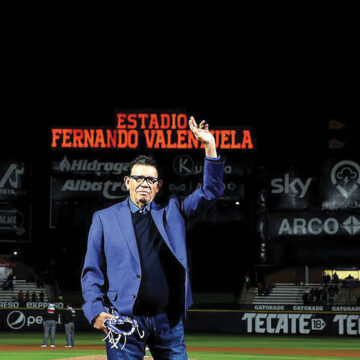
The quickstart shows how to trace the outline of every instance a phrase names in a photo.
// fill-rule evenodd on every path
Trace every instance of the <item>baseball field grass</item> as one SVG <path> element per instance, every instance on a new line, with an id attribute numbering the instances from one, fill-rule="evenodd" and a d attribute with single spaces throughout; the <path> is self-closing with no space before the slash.
<path id="1" fill-rule="evenodd" d="M 330 360 L 360 359 L 360 342 L 358 338 L 342 337 L 290 337 L 280 336 L 274 337 L 198 334 L 186 334 L 186 341 L 189 358 L 199 360 L 236 360 L 240 359 L 263 360 Z M 65 348 L 65 337 L 63 333 L 58 332 L 56 336 L 56 348 L 41 348 L 42 332 L 22 332 L 10 333 L 2 332 L 0 336 L 0 360 L 35 360 L 68 359 L 75 357 L 84 357 L 92 355 L 105 355 L 104 345 L 101 341 L 102 333 L 90 332 L 76 332 L 75 337 L 75 348 Z"/>

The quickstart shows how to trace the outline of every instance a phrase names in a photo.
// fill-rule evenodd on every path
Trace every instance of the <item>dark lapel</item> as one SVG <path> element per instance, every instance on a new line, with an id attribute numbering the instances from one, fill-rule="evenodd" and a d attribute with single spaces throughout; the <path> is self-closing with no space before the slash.
<path id="1" fill-rule="evenodd" d="M 134 258 L 139 265 L 140 263 L 139 255 L 138 251 L 136 239 L 133 225 L 131 216 L 131 212 L 128 203 L 128 198 L 118 204 L 117 209 L 118 210 L 116 216 L 118 223 L 126 241 L 129 248 Z"/>
<path id="2" fill-rule="evenodd" d="M 165 242 L 168 246 L 171 251 L 173 252 L 173 250 L 170 243 L 165 230 L 164 225 L 163 217 L 164 215 L 164 208 L 161 208 L 157 203 L 153 202 L 151 205 L 151 214 L 154 221 L 161 235 Z"/>

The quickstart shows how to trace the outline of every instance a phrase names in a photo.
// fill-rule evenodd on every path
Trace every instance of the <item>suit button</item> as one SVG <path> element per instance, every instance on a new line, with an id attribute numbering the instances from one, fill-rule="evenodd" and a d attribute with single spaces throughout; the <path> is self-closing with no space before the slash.
<path id="1" fill-rule="evenodd" d="M 141 277 L 138 273 L 136 276 L 137 278 L 141 278 Z"/>
<path id="2" fill-rule="evenodd" d="M 136 296 L 136 295 L 134 294 L 132 295 L 135 300 Z"/>

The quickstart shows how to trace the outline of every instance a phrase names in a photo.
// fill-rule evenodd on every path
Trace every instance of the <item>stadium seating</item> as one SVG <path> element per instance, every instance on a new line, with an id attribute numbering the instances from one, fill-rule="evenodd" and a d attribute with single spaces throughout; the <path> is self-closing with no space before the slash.
<path id="1" fill-rule="evenodd" d="M 35 290 L 35 292 L 37 296 L 37 302 L 39 302 L 39 296 L 41 291 L 43 291 L 44 295 L 44 302 L 48 302 L 49 298 L 46 287 L 42 287 L 38 288 L 35 282 L 26 282 L 26 280 L 21 280 L 17 279 L 15 284 L 13 285 L 13 289 L 7 290 L 3 290 L 0 286 L 0 301 L 17 301 L 17 295 L 21 289 L 24 294 L 28 291 L 29 291 L 30 295 L 30 302 L 31 300 L 31 295 Z"/>

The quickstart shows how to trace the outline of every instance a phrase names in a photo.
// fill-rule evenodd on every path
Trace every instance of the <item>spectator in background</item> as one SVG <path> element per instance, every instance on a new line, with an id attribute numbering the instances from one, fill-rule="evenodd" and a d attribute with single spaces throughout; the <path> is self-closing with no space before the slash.
<path id="1" fill-rule="evenodd" d="M 329 305 L 334 305 L 335 294 L 336 296 L 338 292 L 337 290 L 338 290 L 336 285 L 331 285 L 328 290 L 329 298 Z"/>
<path id="2" fill-rule="evenodd" d="M 6 290 L 13 289 L 13 276 L 14 278 L 13 274 L 9 274 L 6 281 L 6 288 L 3 290 Z"/>
<path id="3" fill-rule="evenodd" d="M 2 289 L 4 290 L 8 290 L 9 288 L 9 281 L 7 280 L 5 280 L 2 285 Z"/>
<path id="4" fill-rule="evenodd" d="M 328 292 L 326 287 L 323 287 L 321 295 L 322 299 L 322 303 L 323 305 L 327 305 Z"/>
<path id="5" fill-rule="evenodd" d="M 17 295 L 17 299 L 21 307 L 23 307 L 24 303 L 24 294 L 21 289 Z"/>
<path id="6" fill-rule="evenodd" d="M 67 308 L 64 312 L 64 319 L 63 319 L 65 326 L 65 333 L 67 345 L 66 343 L 65 347 L 73 347 L 74 345 L 74 333 L 75 327 L 76 313 L 74 309 L 72 308 L 71 304 L 67 304 Z"/>
<path id="7" fill-rule="evenodd" d="M 327 286 L 330 282 L 331 278 L 329 274 L 326 275 L 325 273 L 322 278 L 322 281 L 325 286 Z"/>
<path id="8" fill-rule="evenodd" d="M 309 305 L 310 303 L 310 297 L 309 292 L 304 292 L 302 296 L 303 304 L 304 305 Z"/>
<path id="9" fill-rule="evenodd" d="M 45 280 L 41 277 L 39 277 L 38 282 L 38 286 L 41 288 L 43 288 L 45 284 L 44 281 Z"/>
<path id="10" fill-rule="evenodd" d="M 41 291 L 39 295 L 40 302 L 44 302 L 44 296 L 45 296 L 43 291 Z"/>
<path id="11" fill-rule="evenodd" d="M 330 293 L 334 295 L 332 296 L 338 295 L 338 289 L 337 285 L 330 285 L 328 289 L 329 295 Z"/>
<path id="12" fill-rule="evenodd" d="M 293 270 L 291 273 L 290 280 L 290 282 L 293 282 L 295 286 L 299 286 L 300 284 L 300 280 L 299 276 L 298 276 L 296 271 Z"/>
<path id="13" fill-rule="evenodd" d="M 36 302 L 37 300 L 37 296 L 35 291 L 33 291 L 32 296 L 32 302 Z"/>
<path id="14" fill-rule="evenodd" d="M 12 285 L 13 279 L 13 275 L 14 274 L 10 273 L 7 278 L 8 283 L 10 284 L 11 283 Z"/>
<path id="15" fill-rule="evenodd" d="M 39 276 L 35 276 L 35 282 L 38 288 L 40 288 L 44 287 L 44 282 L 43 278 Z"/>
<path id="16" fill-rule="evenodd" d="M 30 300 L 30 294 L 28 290 L 27 290 L 25 294 L 25 303 L 29 302 Z"/>
<path id="17" fill-rule="evenodd" d="M 47 347 L 48 338 L 49 332 L 50 330 L 51 336 L 51 342 L 50 347 L 55 347 L 55 338 L 57 319 L 57 310 L 55 304 L 51 301 L 45 309 L 44 307 L 43 315 L 44 335 L 43 342 L 41 346 L 42 347 Z"/>
<path id="18" fill-rule="evenodd" d="M 336 286 L 339 282 L 339 278 L 336 272 L 334 272 L 333 277 L 333 282 Z"/>

